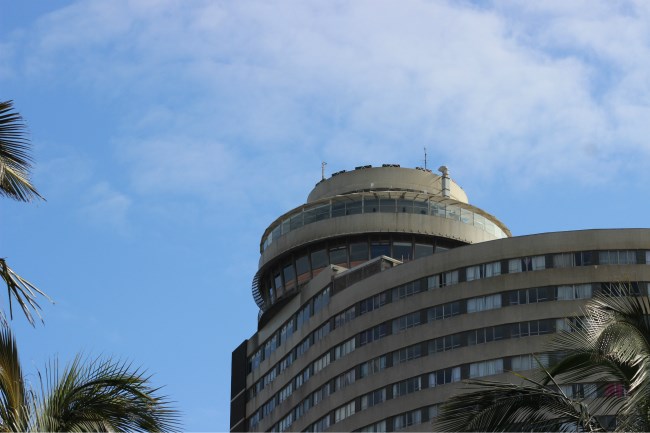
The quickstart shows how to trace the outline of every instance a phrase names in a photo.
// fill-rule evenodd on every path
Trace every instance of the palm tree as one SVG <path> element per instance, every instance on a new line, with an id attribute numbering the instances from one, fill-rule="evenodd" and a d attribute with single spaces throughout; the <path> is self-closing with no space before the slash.
<path id="1" fill-rule="evenodd" d="M 43 199 L 31 182 L 30 177 L 31 166 L 30 143 L 26 135 L 26 127 L 20 115 L 13 111 L 13 101 L 8 101 L 0 102 L 0 196 L 11 198 L 23 202 L 28 202 L 34 199 Z M 10 317 L 13 318 L 12 298 L 16 300 L 29 322 L 33 325 L 34 321 L 32 311 L 40 317 L 39 313 L 40 307 L 36 300 L 37 295 L 48 297 L 31 283 L 14 272 L 7 264 L 5 258 L 0 258 L 0 276 L 8 287 Z M 0 319 L 6 321 L 4 313 L 0 310 Z"/>
<path id="2" fill-rule="evenodd" d="M 480 380 L 467 381 L 471 392 L 456 395 L 444 404 L 433 428 L 443 431 L 475 431 L 554 430 L 603 431 L 596 415 L 615 414 L 617 422 L 616 431 L 650 431 L 650 302 L 647 296 L 635 297 L 629 287 L 621 286 L 614 293 L 597 295 L 585 308 L 585 317 L 569 332 L 560 333 L 550 344 L 550 350 L 561 351 L 564 355 L 561 361 L 547 369 L 540 364 L 538 379 L 530 379 L 513 373 L 514 384 Z M 593 394 L 577 398 L 565 395 L 558 383 L 588 382 L 620 383 L 626 391 L 625 395 L 596 398 Z"/>
<path id="3" fill-rule="evenodd" d="M 56 362 L 51 363 L 44 375 L 38 374 L 41 389 L 36 393 L 25 381 L 21 369 L 15 340 L 7 325 L 0 325 L 0 431 L 116 431 L 120 432 L 169 431 L 179 430 L 178 413 L 170 407 L 167 397 L 157 395 L 159 389 L 151 387 L 148 376 L 143 371 L 130 369 L 130 365 L 106 359 L 96 359 L 86 362 L 79 356 L 60 373 Z"/>

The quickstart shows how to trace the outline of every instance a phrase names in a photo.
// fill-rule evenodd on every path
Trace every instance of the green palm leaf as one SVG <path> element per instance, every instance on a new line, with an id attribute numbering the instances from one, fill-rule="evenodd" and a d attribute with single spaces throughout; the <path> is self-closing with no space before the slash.
<path id="1" fill-rule="evenodd" d="M 604 431 L 587 406 L 582 401 L 569 398 L 557 387 L 545 385 L 532 379 L 517 375 L 512 379 L 523 379 L 523 384 L 517 384 L 483 380 L 472 380 L 466 381 L 468 392 L 453 396 L 443 405 L 441 413 L 434 425 L 434 431 L 563 431 L 567 430 L 580 431 Z"/>
<path id="2" fill-rule="evenodd" d="M 598 431 L 602 429 L 594 417 L 597 414 L 616 414 L 618 431 L 650 431 L 650 301 L 647 296 L 637 297 L 628 286 L 620 285 L 613 295 L 600 294 L 586 305 L 584 317 L 572 331 L 558 334 L 550 345 L 550 349 L 563 352 L 564 358 L 547 370 L 540 366 L 539 381 L 517 375 L 516 384 L 487 381 L 469 381 L 469 392 L 452 397 L 443 407 L 435 427 L 441 430 L 503 431 L 522 430 L 562 430 L 569 428 L 585 431 Z M 628 395 L 616 397 L 597 398 L 593 395 L 580 399 L 569 398 L 562 393 L 557 383 L 599 382 L 623 384 Z"/>
<path id="3" fill-rule="evenodd" d="M 35 198 L 44 199 L 32 184 L 30 180 L 31 162 L 31 157 L 29 153 L 30 144 L 25 134 L 25 126 L 20 115 L 12 111 L 13 101 L 0 102 L 0 194 L 13 199 L 26 202 Z"/>
<path id="4" fill-rule="evenodd" d="M 114 361 L 109 358 L 86 360 L 79 356 L 61 372 L 56 361 L 51 362 L 41 379 L 39 394 L 27 389 L 21 370 L 16 343 L 7 324 L 0 324 L 0 431 L 115 431 L 119 432 L 170 431 L 179 430 L 179 420 L 177 411 L 173 409 L 166 397 L 159 395 L 159 389 L 150 386 L 150 378 L 143 370 L 133 369 L 128 363 Z"/>
<path id="5" fill-rule="evenodd" d="M 86 362 L 79 356 L 59 374 L 57 363 L 52 363 L 47 370 L 44 388 L 45 393 L 41 398 L 41 404 L 35 426 L 38 431 L 170 431 L 178 428 L 177 412 L 171 409 L 166 397 L 156 395 L 160 389 L 149 386 L 150 378 L 143 371 L 131 370 L 130 365 L 108 359 L 96 359 Z"/>
<path id="6" fill-rule="evenodd" d="M 34 326 L 34 318 L 32 311 L 42 320 L 39 310 L 42 309 L 36 300 L 37 295 L 43 296 L 52 303 L 52 301 L 47 295 L 27 280 L 23 278 L 11 269 L 7 264 L 5 259 L 0 259 L 0 277 L 6 283 L 8 293 L 10 318 L 13 318 L 13 299 L 17 302 L 28 320 Z M 6 317 L 0 309 L 0 321 L 6 322 Z"/>

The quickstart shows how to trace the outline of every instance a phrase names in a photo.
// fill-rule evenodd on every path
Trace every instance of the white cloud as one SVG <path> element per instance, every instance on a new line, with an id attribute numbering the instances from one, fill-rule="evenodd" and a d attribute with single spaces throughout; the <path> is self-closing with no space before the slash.
<path id="1" fill-rule="evenodd" d="M 115 190 L 106 182 L 99 182 L 91 188 L 88 195 L 84 198 L 85 204 L 80 207 L 80 215 L 85 222 L 93 224 L 100 227 L 108 226 L 109 230 L 115 230 L 119 233 L 125 233 L 129 231 L 128 216 L 129 208 L 131 207 L 132 201 L 129 197 Z"/>
<path id="2" fill-rule="evenodd" d="M 489 180 L 496 171 L 533 181 L 548 177 L 549 170 L 587 183 L 596 179 L 595 173 L 615 174 L 612 165 L 625 169 L 618 155 L 648 161 L 648 126 L 650 21 L 647 3 L 577 2 L 498 2 L 481 8 L 470 3 L 412 1 L 407 4 L 387 1 L 325 2 L 237 2 L 127 1 L 82 1 L 41 20 L 25 62 L 32 72 L 68 70 L 90 90 L 124 105 L 124 119 L 115 140 L 140 191 L 200 193 L 222 187 L 239 168 L 252 174 L 240 180 L 263 190 L 270 176 L 279 189 L 293 190 L 294 176 L 314 178 L 321 158 L 327 160 L 332 171 L 364 163 L 398 162 L 404 165 L 421 165 L 422 147 L 428 146 L 431 161 L 443 161 L 465 173 Z"/>

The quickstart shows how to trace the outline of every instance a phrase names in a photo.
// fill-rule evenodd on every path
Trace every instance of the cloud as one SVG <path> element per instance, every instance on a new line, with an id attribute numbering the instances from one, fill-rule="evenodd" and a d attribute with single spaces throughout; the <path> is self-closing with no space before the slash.
<path id="1" fill-rule="evenodd" d="M 626 168 L 622 157 L 648 162 L 647 124 L 650 74 L 648 5 L 640 2 L 558 2 L 528 3 L 497 1 L 480 7 L 471 3 L 413 1 L 406 5 L 388 1 L 326 2 L 233 2 L 127 1 L 89 1 L 76 3 L 41 20 L 32 38 L 33 50 L 25 54 L 24 66 L 32 75 L 67 70 L 91 92 L 114 101 L 122 108 L 122 123 L 114 138 L 133 181 L 140 191 L 166 191 L 205 194 L 206 189 L 218 191 L 240 170 L 251 174 L 238 182 L 265 191 L 271 178 L 279 190 L 294 191 L 296 179 L 318 179 L 319 160 L 327 160 L 332 171 L 366 163 L 397 162 L 407 166 L 421 165 L 422 147 L 427 146 L 431 160 L 443 161 L 466 175 L 491 180 L 497 172 L 534 182 L 548 178 L 549 171 L 583 182 L 594 182 L 603 171 L 606 177 Z"/>
<path id="2" fill-rule="evenodd" d="M 100 227 L 108 226 L 119 233 L 126 233 L 129 228 L 127 217 L 132 201 L 129 197 L 115 190 L 106 182 L 99 182 L 91 188 L 88 195 L 85 199 L 86 203 L 80 208 L 79 214 L 85 221 Z"/>

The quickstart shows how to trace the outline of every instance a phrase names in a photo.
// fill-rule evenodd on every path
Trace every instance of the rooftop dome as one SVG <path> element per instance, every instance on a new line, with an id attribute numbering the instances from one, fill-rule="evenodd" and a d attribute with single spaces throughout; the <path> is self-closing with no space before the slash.
<path id="1" fill-rule="evenodd" d="M 363 166 L 351 171 L 344 171 L 338 172 L 328 179 L 323 180 L 316 185 L 309 195 L 307 201 L 309 203 L 325 198 L 357 192 L 372 191 L 396 191 L 419 192 L 426 194 L 443 196 L 442 185 L 443 176 L 437 175 L 426 169 L 414 169 L 391 166 L 377 167 Z M 464 203 L 468 203 L 468 197 L 459 185 L 450 180 L 449 193 L 449 198 Z"/>

